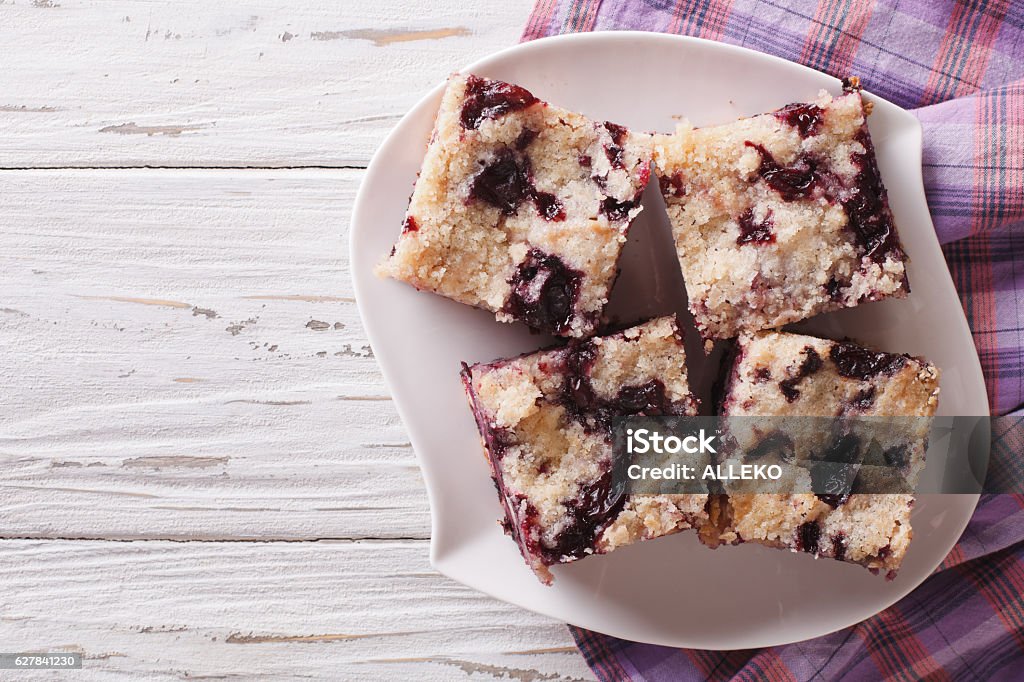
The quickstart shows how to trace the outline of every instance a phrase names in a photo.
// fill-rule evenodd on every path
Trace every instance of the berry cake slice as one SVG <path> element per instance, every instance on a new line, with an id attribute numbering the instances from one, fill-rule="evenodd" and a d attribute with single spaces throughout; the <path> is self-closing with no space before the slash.
<path id="1" fill-rule="evenodd" d="M 543 102 L 522 87 L 475 76 L 454 75 L 447 86 L 399 239 L 390 255 L 378 268 L 378 273 L 467 304 L 493 311 L 500 321 L 519 320 L 537 329 L 564 337 L 589 337 L 598 325 L 617 272 L 617 264 L 631 221 L 641 211 L 640 198 L 649 177 L 651 162 L 650 137 L 607 122 L 598 122 Z"/>
<path id="2" fill-rule="evenodd" d="M 618 416 L 694 415 L 697 405 L 688 388 L 683 345 L 674 319 L 666 316 L 618 333 L 512 359 L 464 367 L 462 377 L 505 512 L 504 530 L 515 539 L 528 564 L 544 584 L 552 581 L 550 566 L 610 551 L 620 546 L 707 524 L 706 494 L 676 495 L 627 495 L 613 482 L 612 419 Z"/>
<path id="3" fill-rule="evenodd" d="M 815 102 L 792 104 L 776 111 L 719 126 L 697 129 L 681 126 L 676 134 L 655 136 L 655 159 L 695 322 L 704 339 L 732 338 L 741 333 L 776 327 L 824 312 L 893 296 L 902 297 L 909 291 L 903 255 L 865 119 L 871 107 L 862 100 L 855 78 L 845 82 L 845 93 L 835 99 L 823 91 Z"/>
<path id="4" fill-rule="evenodd" d="M 836 417 L 912 417 L 916 419 L 828 419 L 834 425 L 860 423 L 847 430 L 830 434 L 827 428 L 818 430 L 818 442 L 828 442 L 829 457 L 807 457 L 815 437 L 803 433 L 787 442 L 796 449 L 789 459 L 830 461 L 826 476 L 839 475 L 842 485 L 830 495 L 829 478 L 809 492 L 789 494 L 738 494 L 716 497 L 709 506 L 715 532 L 702 532 L 702 540 L 711 545 L 749 541 L 856 563 L 894 577 L 902 562 L 912 536 L 910 513 L 914 500 L 913 491 L 923 467 L 930 419 L 937 408 L 939 372 L 935 366 L 911 356 L 878 352 L 850 343 L 780 332 L 764 332 L 740 337 L 721 409 L 723 416 Z M 867 442 L 865 428 L 883 436 L 884 452 L 846 457 Z M 880 488 L 868 476 L 883 476 L 900 485 Z M 906 492 L 861 492 L 857 490 L 902 490 Z M 813 479 L 817 470 L 812 466 L 807 469 Z"/>

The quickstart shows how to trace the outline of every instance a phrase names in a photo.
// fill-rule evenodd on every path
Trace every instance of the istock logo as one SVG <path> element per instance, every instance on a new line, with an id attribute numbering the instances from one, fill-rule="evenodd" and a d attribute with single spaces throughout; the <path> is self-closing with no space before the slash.
<path id="1" fill-rule="evenodd" d="M 717 436 L 706 434 L 705 429 L 700 429 L 698 433 L 682 437 L 673 435 L 663 436 L 658 432 L 647 429 L 627 429 L 627 454 L 677 454 L 681 452 L 689 454 L 717 454 L 712 444 Z"/>

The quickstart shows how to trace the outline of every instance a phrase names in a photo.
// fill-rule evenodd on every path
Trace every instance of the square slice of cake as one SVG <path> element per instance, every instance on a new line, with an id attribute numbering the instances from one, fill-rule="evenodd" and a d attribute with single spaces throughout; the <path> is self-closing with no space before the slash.
<path id="1" fill-rule="evenodd" d="M 694 129 L 682 125 L 676 134 L 655 136 L 655 159 L 661 190 L 665 198 L 692 313 L 704 339 L 732 338 L 743 332 L 773 328 L 824 312 L 890 297 L 903 297 L 909 290 L 902 251 L 877 164 L 866 120 L 869 108 L 854 83 L 836 99 L 823 91 L 815 102 L 792 104 L 776 111 L 718 126 Z"/>
<path id="2" fill-rule="evenodd" d="M 463 381 L 505 513 L 504 528 L 515 540 L 528 564 L 543 582 L 551 583 L 550 566 L 609 551 L 623 545 L 705 525 L 707 495 L 626 495 L 613 478 L 612 419 L 619 416 L 695 415 L 697 404 L 688 387 L 683 344 L 674 319 L 666 316 L 609 336 L 571 342 L 568 346 L 464 368 Z"/>
<path id="3" fill-rule="evenodd" d="M 494 313 L 500 321 L 519 320 L 536 329 L 564 337 L 592 336 L 599 323 L 617 272 L 617 265 L 632 219 L 641 211 L 640 197 L 650 175 L 651 157 L 650 136 L 549 105 L 519 86 L 470 75 L 455 75 L 449 80 L 399 238 L 390 256 L 378 267 L 377 273 Z"/>
<path id="4" fill-rule="evenodd" d="M 723 417 L 752 417 L 750 432 L 766 430 L 780 440 L 772 429 L 785 420 L 764 417 L 820 417 L 829 419 L 809 420 L 804 434 L 799 427 L 786 432 L 783 440 L 792 450 L 785 461 L 807 464 L 812 479 L 822 467 L 828 479 L 800 489 L 814 492 L 739 494 L 716 497 L 710 507 L 715 532 L 701 532 L 707 544 L 753 542 L 856 563 L 893 577 L 900 566 L 912 537 L 910 518 L 914 488 L 923 468 L 929 427 L 937 406 L 939 369 L 923 360 L 906 355 L 878 352 L 858 345 L 781 332 L 764 332 L 739 337 L 721 408 Z M 743 447 L 744 452 L 762 454 L 754 447 Z M 727 426 L 733 428 L 746 420 L 733 420 Z M 838 471 L 841 485 L 831 489 Z M 798 418 L 787 421 L 802 426 Z"/>

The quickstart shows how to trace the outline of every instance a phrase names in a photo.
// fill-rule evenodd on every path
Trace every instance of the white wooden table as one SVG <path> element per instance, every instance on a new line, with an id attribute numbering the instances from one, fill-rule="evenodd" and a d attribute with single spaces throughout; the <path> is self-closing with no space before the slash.
<path id="1" fill-rule="evenodd" d="M 346 254 L 351 203 L 369 158 L 385 134 L 418 98 L 453 69 L 517 40 L 531 1 L 462 3 L 455 0 L 250 0 L 231 4 L 198 0 L 0 0 L 0 463 L 0 651 L 80 651 L 86 665 L 73 679 L 507 679 L 511 680 L 592 679 L 563 625 L 485 597 L 440 576 L 428 566 L 429 513 L 419 470 L 357 317 Z"/>

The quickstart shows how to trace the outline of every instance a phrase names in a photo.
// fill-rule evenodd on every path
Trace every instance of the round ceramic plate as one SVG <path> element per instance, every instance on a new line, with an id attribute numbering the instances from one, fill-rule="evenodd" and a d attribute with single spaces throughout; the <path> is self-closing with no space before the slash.
<path id="1" fill-rule="evenodd" d="M 421 162 L 441 93 L 440 84 L 406 115 L 384 143 L 370 165 L 355 204 L 351 236 L 351 260 L 358 304 L 370 339 L 422 467 L 432 509 L 431 559 L 437 569 L 455 580 L 506 601 L 576 625 L 632 640 L 682 647 L 729 649 L 778 645 L 822 635 L 870 617 L 912 590 L 934 570 L 961 534 L 977 502 L 971 494 L 920 497 L 913 516 L 915 536 L 898 578 L 890 582 L 854 565 L 750 545 L 706 550 L 692 531 L 636 545 L 554 569 L 554 586 L 541 586 L 496 522 L 502 514 L 459 378 L 460 364 L 510 356 L 549 345 L 550 339 L 530 333 L 522 326 L 497 323 L 492 315 L 372 274 L 373 266 L 387 254 L 400 231 L 407 200 Z M 465 71 L 522 84 L 543 99 L 598 120 L 611 120 L 638 130 L 671 132 L 683 116 L 698 126 L 725 122 L 814 97 L 821 88 L 838 94 L 839 81 L 796 64 L 740 48 L 690 38 L 635 32 L 566 35 L 512 47 L 467 67 Z M 940 415 L 988 415 L 988 406 L 977 354 L 930 220 L 921 175 L 922 132 L 915 118 L 897 106 L 868 95 L 875 105 L 869 124 L 903 243 L 911 259 L 908 276 L 914 292 L 906 299 L 880 302 L 815 318 L 800 329 L 834 337 L 847 336 L 885 350 L 923 355 L 943 369 Z M 644 198 L 645 209 L 632 229 L 611 303 L 612 314 L 625 321 L 684 310 L 685 300 L 665 210 L 650 186 Z M 719 359 L 702 355 L 691 327 L 688 332 L 691 384 L 705 398 Z"/>

